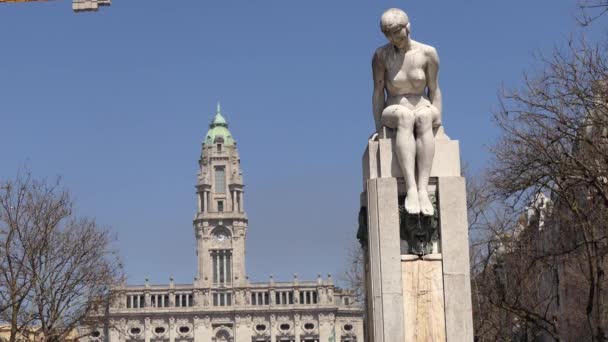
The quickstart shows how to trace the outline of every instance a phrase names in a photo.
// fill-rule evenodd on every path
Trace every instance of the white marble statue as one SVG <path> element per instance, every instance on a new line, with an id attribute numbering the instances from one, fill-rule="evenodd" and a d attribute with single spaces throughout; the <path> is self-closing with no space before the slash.
<path id="1" fill-rule="evenodd" d="M 431 217 L 434 212 L 427 190 L 435 149 L 433 130 L 441 126 L 441 94 L 438 83 L 439 58 L 435 48 L 410 39 L 411 28 L 407 14 L 399 9 L 393 8 L 386 11 L 381 17 L 380 28 L 390 43 L 375 50 L 372 62 L 374 87 L 372 103 L 377 134 L 385 126 L 396 129 L 396 153 L 406 182 L 407 190 L 404 207 L 409 214 L 420 214 Z"/>

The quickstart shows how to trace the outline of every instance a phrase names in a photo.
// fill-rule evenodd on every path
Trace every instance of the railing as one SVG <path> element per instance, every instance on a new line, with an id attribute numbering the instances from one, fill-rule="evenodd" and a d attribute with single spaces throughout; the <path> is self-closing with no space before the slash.
<path id="1" fill-rule="evenodd" d="M 192 285 L 162 286 L 129 286 L 116 289 L 119 293 L 113 309 L 147 309 L 151 310 L 173 308 L 186 308 L 209 306 L 218 307 L 247 306 L 251 307 L 270 306 L 277 307 L 300 306 L 336 306 L 340 308 L 356 308 L 357 304 L 352 292 L 333 287 L 333 285 L 321 285 L 316 282 L 295 284 L 289 283 L 267 283 L 263 284 L 253 283 L 244 288 L 206 288 L 202 289 L 196 288 Z"/>

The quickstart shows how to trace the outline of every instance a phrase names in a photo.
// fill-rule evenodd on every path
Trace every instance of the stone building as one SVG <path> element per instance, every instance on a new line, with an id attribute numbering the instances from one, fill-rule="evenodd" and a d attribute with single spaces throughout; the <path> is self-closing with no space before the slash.
<path id="1" fill-rule="evenodd" d="M 353 293 L 334 286 L 331 276 L 310 281 L 301 281 L 296 276 L 289 282 L 270 281 L 262 283 L 249 282 L 245 268 L 245 245 L 248 221 L 244 205 L 244 185 L 237 146 L 218 105 L 218 109 L 202 145 L 196 188 L 198 208 L 193 220 L 194 234 L 197 240 L 198 272 L 193 284 L 175 284 L 172 279 L 168 285 L 130 285 L 115 289 L 119 295 L 110 308 L 108 326 L 92 333 L 88 340 L 116 342 L 130 341 L 153 342 L 355 342 L 363 342 L 363 310 L 354 301 Z"/>

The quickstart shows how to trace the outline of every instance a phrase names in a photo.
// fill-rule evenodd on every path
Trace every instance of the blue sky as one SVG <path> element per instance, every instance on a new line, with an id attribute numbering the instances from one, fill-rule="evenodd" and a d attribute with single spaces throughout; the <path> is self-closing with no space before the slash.
<path id="1" fill-rule="evenodd" d="M 448 136 L 460 140 L 462 160 L 478 173 L 490 159 L 485 147 L 499 134 L 491 119 L 500 86 L 517 86 L 523 71 L 537 66 L 533 54 L 549 52 L 572 33 L 580 32 L 574 19 L 575 0 L 447 1 L 206 1 L 114 0 L 112 6 L 95 13 L 73 14 L 68 0 L 0 6 L 0 178 L 12 177 L 25 164 L 39 177 L 61 176 L 76 197 L 80 214 L 93 216 L 116 232 L 129 283 L 142 283 L 146 275 L 155 283 L 166 283 L 172 274 L 179 283 L 190 283 L 196 271 L 195 240 L 191 222 L 196 206 L 194 187 L 200 145 L 219 100 L 239 146 L 246 185 L 245 206 L 250 220 L 247 241 L 247 272 L 252 280 L 266 280 L 271 272 L 277 280 L 289 280 L 296 271 L 301 279 L 331 272 L 336 278 L 345 268 L 347 250 L 354 246 L 361 181 L 361 156 L 373 126 L 371 110 L 371 56 L 375 48 L 386 43 L 377 24 L 382 11 L 390 7 L 402 7 L 411 17 L 413 38 L 437 48 L 441 60 L 440 81 L 444 102 L 443 122 Z M 592 40 L 602 37 L 598 24 L 585 32 Z"/>

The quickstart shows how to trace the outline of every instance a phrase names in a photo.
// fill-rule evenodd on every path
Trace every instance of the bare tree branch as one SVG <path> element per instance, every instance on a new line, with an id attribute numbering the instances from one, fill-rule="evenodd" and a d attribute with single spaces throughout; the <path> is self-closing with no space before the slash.
<path id="1" fill-rule="evenodd" d="M 0 319 L 11 326 L 11 342 L 15 341 L 35 331 L 48 342 L 63 341 L 80 330 L 88 332 L 105 324 L 103 313 L 111 300 L 111 288 L 122 280 L 122 268 L 116 253 L 110 247 L 112 240 L 108 230 L 97 225 L 94 220 L 75 216 L 73 212 L 73 202 L 68 192 L 60 186 L 60 181 L 50 184 L 42 180 L 34 180 L 28 171 L 23 171 L 14 179 L 0 183 L 0 261 Z"/>

